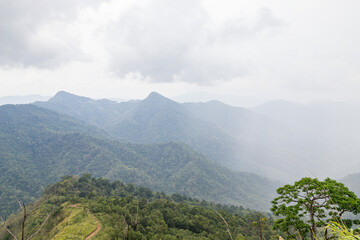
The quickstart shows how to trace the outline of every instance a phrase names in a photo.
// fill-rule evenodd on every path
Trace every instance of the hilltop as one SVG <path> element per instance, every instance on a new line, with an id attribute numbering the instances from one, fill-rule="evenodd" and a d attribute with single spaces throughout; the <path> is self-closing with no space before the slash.
<path id="1" fill-rule="evenodd" d="M 263 236 L 267 239 L 276 239 L 277 235 L 272 230 L 273 219 L 268 215 L 238 207 L 210 203 L 178 194 L 168 195 L 150 190 L 146 188 L 123 183 L 118 181 L 113 182 L 103 179 L 92 178 L 88 173 L 80 177 L 72 176 L 63 177 L 62 181 L 48 187 L 41 199 L 27 207 L 32 213 L 25 223 L 25 237 L 33 234 L 41 227 L 41 231 L 35 237 L 39 240 L 79 238 L 83 239 L 93 233 L 91 239 L 177 239 L 192 239 L 196 240 L 217 239 L 229 239 L 226 226 L 221 217 L 226 219 L 230 231 L 234 239 L 244 238 L 252 240 L 258 238 L 258 227 L 255 223 L 261 219 L 267 219 L 260 222 Z M 22 213 L 6 222 L 7 227 L 16 235 L 20 236 Z M 4 229 L 0 229 L 0 239 L 7 239 L 11 237 Z"/>

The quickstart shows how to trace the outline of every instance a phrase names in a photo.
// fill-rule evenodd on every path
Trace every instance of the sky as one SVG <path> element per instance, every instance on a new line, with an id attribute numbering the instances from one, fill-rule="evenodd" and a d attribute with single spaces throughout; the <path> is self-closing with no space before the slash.
<path id="1" fill-rule="evenodd" d="M 258 100 L 283 99 L 302 102 L 317 100 L 343 101 L 360 103 L 360 14 L 360 0 L 251 0 L 202 0 L 143 0 L 139 1 L 121 0 L 0 0 L 0 96 L 14 96 L 36 94 L 51 96 L 60 90 L 95 98 L 142 99 L 154 90 L 165 96 L 197 101 L 217 98 L 233 105 L 241 105 L 242 99 Z"/>

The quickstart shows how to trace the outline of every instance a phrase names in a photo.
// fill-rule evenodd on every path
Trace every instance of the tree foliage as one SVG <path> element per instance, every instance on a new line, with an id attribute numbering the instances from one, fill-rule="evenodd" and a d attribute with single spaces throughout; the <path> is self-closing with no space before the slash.
<path id="1" fill-rule="evenodd" d="M 67 176 L 60 182 L 46 188 L 45 194 L 42 199 L 43 205 L 39 212 L 34 213 L 37 217 L 29 219 L 26 231 L 31 234 L 44 219 L 46 210 L 54 209 L 48 222 L 37 236 L 39 240 L 52 239 L 55 231 L 62 231 L 61 223 L 68 221 L 67 217 L 72 205 L 84 209 L 84 214 L 88 211 L 99 219 L 103 227 L 94 239 L 154 239 L 166 239 L 170 240 L 181 239 L 206 240 L 208 239 L 229 240 L 229 231 L 234 239 L 241 239 L 258 240 L 258 226 L 253 222 L 259 219 L 267 219 L 266 224 L 263 220 L 261 230 L 265 239 L 276 239 L 277 236 L 272 229 L 273 220 L 269 214 L 265 214 L 240 207 L 215 204 L 178 194 L 169 195 L 159 192 L 154 192 L 144 187 L 127 184 L 117 181 L 113 182 L 100 178 L 96 179 L 87 174 L 80 177 Z M 17 234 L 21 234 L 17 231 L 19 224 L 14 219 L 10 219 L 8 228 Z M 6 239 L 10 236 L 4 231 L 0 233 L 0 239 Z M 78 225 L 84 221 L 79 214 Z"/>
<path id="2" fill-rule="evenodd" d="M 343 217 L 343 214 L 347 212 L 357 214 L 360 209 L 360 200 L 357 196 L 341 183 L 339 183 L 329 178 L 322 181 L 316 178 L 305 177 L 291 185 L 289 184 L 277 189 L 279 196 L 272 201 L 273 205 L 271 209 L 276 216 L 282 216 L 275 223 L 275 227 L 287 233 L 289 238 L 298 236 L 302 239 L 309 235 L 314 240 L 319 227 L 324 227 L 330 220 L 337 221 Z M 342 221 L 351 226 L 354 221 L 349 219 L 342 219 Z"/>

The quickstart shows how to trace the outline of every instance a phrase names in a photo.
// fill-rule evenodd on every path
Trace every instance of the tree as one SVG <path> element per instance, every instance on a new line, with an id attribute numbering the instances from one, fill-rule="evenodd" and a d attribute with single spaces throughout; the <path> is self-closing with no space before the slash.
<path id="1" fill-rule="evenodd" d="M 339 221 L 345 212 L 349 212 L 355 214 L 359 213 L 360 207 L 360 200 L 355 194 L 342 184 L 328 178 L 323 181 L 313 178 L 306 177 L 294 183 L 294 185 L 286 185 L 277 189 L 279 196 L 272 201 L 272 205 L 271 211 L 277 216 L 283 217 L 275 221 L 274 227 L 279 229 L 287 233 L 289 238 L 298 236 L 303 240 L 309 233 L 312 240 L 314 240 L 319 227 L 324 227 L 330 220 L 335 221 Z M 342 221 L 350 226 L 355 221 L 347 219 Z M 325 233 L 325 238 L 327 237 Z"/>
<path id="2" fill-rule="evenodd" d="M 27 219 L 28 216 L 34 212 L 37 208 L 32 211 L 29 213 L 28 214 L 26 206 L 24 203 L 20 203 L 18 200 L 18 203 L 20 206 L 23 212 L 23 216 L 21 228 L 21 240 L 28 240 L 32 239 L 35 235 L 37 235 L 44 226 L 48 220 L 51 214 L 49 212 L 46 218 L 38 229 L 32 235 L 27 238 L 25 238 L 25 223 Z M 6 225 L 6 220 L 3 220 L 0 216 L 0 220 L 2 221 L 3 226 L 8 233 L 16 240 L 18 240 L 18 239 L 15 234 L 8 229 Z M 41 205 L 38 206 L 38 207 L 39 208 Z"/>

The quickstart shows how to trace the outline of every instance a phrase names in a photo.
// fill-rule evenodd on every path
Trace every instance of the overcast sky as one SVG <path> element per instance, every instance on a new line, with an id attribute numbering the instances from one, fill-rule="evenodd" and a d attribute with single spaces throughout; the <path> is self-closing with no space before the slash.
<path id="1" fill-rule="evenodd" d="M 0 96 L 37 94 L 50 96 L 61 90 L 95 98 L 117 98 L 126 99 L 143 98 L 153 90 L 169 97 L 181 95 L 194 96 L 217 96 L 226 102 L 226 96 L 240 97 L 244 96 L 262 99 L 286 99 L 295 101 L 328 100 L 360 102 L 360 1 L 356 0 L 250 0 L 203 0 L 145 0 L 139 1 L 117 0 L 0 0 Z"/>

